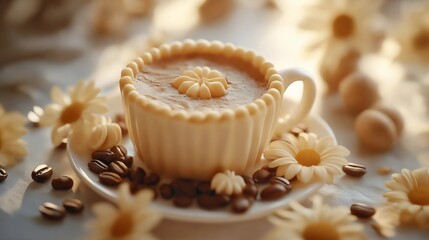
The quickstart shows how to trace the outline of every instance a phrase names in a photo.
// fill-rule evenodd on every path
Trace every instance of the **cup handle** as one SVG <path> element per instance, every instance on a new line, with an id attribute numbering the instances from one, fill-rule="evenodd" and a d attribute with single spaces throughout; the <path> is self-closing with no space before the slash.
<path id="1" fill-rule="evenodd" d="M 293 82 L 298 81 L 303 81 L 303 88 L 302 97 L 300 103 L 296 107 L 292 113 L 284 116 L 280 116 L 276 125 L 274 133 L 274 136 L 277 136 L 287 131 L 300 122 L 305 119 L 312 107 L 316 96 L 316 89 L 315 82 L 313 78 L 309 73 L 302 69 L 292 68 L 294 69 L 285 69 L 279 72 L 284 81 L 284 87 L 285 91 Z M 282 103 L 282 108 L 286 107 Z"/>

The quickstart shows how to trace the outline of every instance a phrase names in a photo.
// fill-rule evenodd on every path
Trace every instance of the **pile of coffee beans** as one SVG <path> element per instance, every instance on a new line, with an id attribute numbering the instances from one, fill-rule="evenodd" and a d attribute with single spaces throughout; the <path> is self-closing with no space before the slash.
<path id="1" fill-rule="evenodd" d="M 8 174 L 6 170 L 2 168 L 0 168 L 0 183 L 4 182 L 8 176 Z"/>
<path id="2" fill-rule="evenodd" d="M 91 156 L 92 160 L 88 163 L 89 170 L 98 175 L 101 183 L 107 186 L 114 187 L 124 182 L 130 182 L 130 192 L 135 193 L 142 189 L 149 189 L 153 191 L 155 199 L 159 195 L 166 200 L 170 200 L 174 206 L 181 208 L 185 208 L 189 207 L 195 203 L 199 208 L 207 210 L 213 210 L 225 207 L 229 205 L 233 213 L 243 213 L 249 210 L 253 203 L 258 200 L 265 201 L 271 201 L 279 199 L 285 196 L 291 189 L 292 185 L 287 179 L 275 176 L 276 169 L 265 167 L 258 170 L 251 176 L 242 176 L 246 184 L 241 194 L 229 196 L 216 193 L 211 187 L 210 181 L 199 181 L 188 179 L 176 179 L 168 183 L 163 183 L 158 186 L 160 182 L 160 176 L 154 173 L 147 173 L 143 168 L 139 167 L 133 168 L 133 157 L 128 155 L 127 149 L 123 146 L 119 145 L 107 150 L 101 150 L 93 152 Z M 264 188 L 259 193 L 259 187 Z"/>

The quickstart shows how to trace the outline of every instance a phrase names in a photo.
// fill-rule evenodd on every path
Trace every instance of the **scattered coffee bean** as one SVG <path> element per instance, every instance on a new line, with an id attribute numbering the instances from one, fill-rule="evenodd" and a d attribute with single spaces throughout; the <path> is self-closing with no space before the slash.
<path id="1" fill-rule="evenodd" d="M 215 195 L 216 200 L 219 208 L 224 207 L 228 205 L 231 201 L 231 197 L 227 195 Z"/>
<path id="2" fill-rule="evenodd" d="M 53 169 L 49 166 L 45 164 L 44 164 L 37 166 L 32 172 L 31 177 L 35 182 L 42 183 L 46 181 L 51 177 L 53 173 Z"/>
<path id="3" fill-rule="evenodd" d="M 344 165 L 342 168 L 344 172 L 345 173 L 349 176 L 354 177 L 360 177 L 364 175 L 367 171 L 365 166 L 359 164 L 353 163 L 349 163 L 348 165 Z"/>
<path id="4" fill-rule="evenodd" d="M 70 177 L 66 176 L 61 176 L 61 177 L 53 179 L 52 178 L 51 184 L 53 188 L 53 189 L 58 190 L 68 190 L 72 188 L 73 186 L 73 181 Z"/>
<path id="5" fill-rule="evenodd" d="M 122 160 L 118 160 L 124 162 L 125 165 L 130 168 L 133 164 L 133 157 L 131 156 L 127 156 Z"/>
<path id="6" fill-rule="evenodd" d="M 255 184 L 255 182 L 252 177 L 245 175 L 241 175 L 244 180 L 246 184 Z"/>
<path id="7" fill-rule="evenodd" d="M 260 196 L 262 201 L 269 201 L 278 199 L 286 195 L 287 193 L 286 187 L 282 184 L 278 183 L 274 183 L 269 185 L 262 190 Z"/>
<path id="8" fill-rule="evenodd" d="M 171 185 L 165 183 L 160 186 L 160 193 L 161 197 L 165 199 L 169 199 L 173 198 L 174 194 L 174 191 Z"/>
<path id="9" fill-rule="evenodd" d="M 211 189 L 211 183 L 208 181 L 202 181 L 197 183 L 197 193 L 200 194 L 211 195 L 215 195 L 215 191 Z"/>
<path id="10" fill-rule="evenodd" d="M 122 179 L 118 174 L 111 172 L 104 172 L 99 174 L 99 181 L 103 184 L 107 185 L 108 186 L 116 186 L 122 183 Z"/>
<path id="11" fill-rule="evenodd" d="M 243 189 L 243 195 L 254 198 L 255 199 L 257 198 L 258 192 L 258 187 L 256 185 L 252 184 L 247 184 Z"/>
<path id="12" fill-rule="evenodd" d="M 359 218 L 368 218 L 372 217 L 375 213 L 376 212 L 375 208 L 372 207 L 365 204 L 359 203 L 355 203 L 354 205 L 353 203 L 350 209 L 352 215 L 354 215 Z"/>
<path id="13" fill-rule="evenodd" d="M 160 180 L 160 176 L 154 173 L 150 173 L 149 175 L 145 177 L 144 182 L 144 184 L 148 185 L 152 185 L 153 186 L 158 184 Z"/>
<path id="14" fill-rule="evenodd" d="M 201 195 L 197 197 L 197 202 L 198 206 L 202 208 L 202 209 L 211 210 L 218 208 L 219 208 L 219 204 L 218 202 L 217 195 Z"/>
<path id="15" fill-rule="evenodd" d="M 2 168 L 0 168 L 0 183 L 4 182 L 8 176 L 8 174 L 6 170 Z"/>
<path id="16" fill-rule="evenodd" d="M 115 161 L 115 155 L 112 151 L 108 150 L 100 150 L 92 153 L 91 157 L 93 158 L 91 159 L 96 159 L 100 160 L 106 164 L 110 164 L 111 162 Z"/>
<path id="17" fill-rule="evenodd" d="M 108 170 L 108 165 L 107 165 L 103 162 L 100 160 L 96 159 L 94 160 L 93 160 L 88 163 L 88 167 L 90 170 L 91 171 L 97 174 L 104 172 Z"/>
<path id="18" fill-rule="evenodd" d="M 129 170 L 128 168 L 123 162 L 119 161 L 114 161 L 109 164 L 108 169 L 109 171 L 117 174 L 121 177 L 123 178 L 128 176 L 129 174 Z"/>
<path id="19" fill-rule="evenodd" d="M 140 190 L 144 188 L 144 185 L 141 185 L 139 182 L 135 181 L 131 181 L 129 185 L 130 192 L 133 194 L 135 194 L 140 191 Z"/>
<path id="20" fill-rule="evenodd" d="M 290 181 L 283 177 L 280 177 L 276 176 L 272 178 L 271 178 L 269 182 L 270 184 L 279 183 L 285 186 L 286 190 L 289 191 L 292 189 L 292 185 L 291 185 Z"/>
<path id="21" fill-rule="evenodd" d="M 272 176 L 275 176 L 271 172 L 265 169 L 259 169 L 253 174 L 253 178 L 255 182 L 256 183 L 260 184 L 267 183 Z"/>
<path id="22" fill-rule="evenodd" d="M 197 195 L 196 186 L 196 182 L 192 180 L 186 179 L 175 179 L 171 184 L 176 193 L 179 193 L 190 197 L 194 197 Z"/>
<path id="23" fill-rule="evenodd" d="M 234 198 L 231 203 L 231 208 L 234 213 L 243 213 L 247 211 L 251 207 L 252 203 L 247 197 L 243 196 L 239 196 L 239 197 Z"/>
<path id="24" fill-rule="evenodd" d="M 64 218 L 66 213 L 64 208 L 55 204 L 48 202 L 46 202 L 39 206 L 39 210 L 43 217 L 44 217 L 51 220 L 60 220 Z"/>
<path id="25" fill-rule="evenodd" d="M 80 200 L 76 199 L 67 199 L 63 201 L 63 206 L 68 212 L 73 213 L 79 213 L 83 211 L 84 207 L 84 206 Z"/>
<path id="26" fill-rule="evenodd" d="M 136 167 L 131 173 L 130 176 L 130 180 L 134 181 L 135 182 L 143 184 L 146 173 L 144 169 L 140 167 Z"/>
<path id="27" fill-rule="evenodd" d="M 125 160 L 125 158 L 127 155 L 127 150 L 124 146 L 120 145 L 118 145 L 116 146 L 111 148 L 110 151 L 112 151 L 114 153 L 115 157 L 116 160 L 120 160 L 121 161 Z"/>
<path id="28" fill-rule="evenodd" d="M 193 200 L 193 198 L 185 195 L 178 195 L 173 198 L 173 204 L 178 207 L 182 208 L 186 208 L 190 206 L 192 204 Z"/>

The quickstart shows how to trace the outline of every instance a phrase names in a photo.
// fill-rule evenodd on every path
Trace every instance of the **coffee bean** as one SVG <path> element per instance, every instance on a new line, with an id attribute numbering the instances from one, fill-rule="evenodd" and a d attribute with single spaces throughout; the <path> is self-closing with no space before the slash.
<path id="1" fill-rule="evenodd" d="M 61 177 L 53 179 L 52 178 L 51 184 L 53 188 L 53 189 L 58 190 L 68 190 L 72 188 L 73 186 L 73 181 L 70 177 L 66 176 L 61 176 Z"/>
<path id="2" fill-rule="evenodd" d="M 131 168 L 133 164 L 133 157 L 131 156 L 127 156 L 122 160 L 118 160 L 121 161 L 128 167 Z"/>
<path id="3" fill-rule="evenodd" d="M 126 125 L 125 116 L 121 114 L 117 114 L 119 115 L 116 115 L 116 120 L 115 122 L 120 126 L 123 137 L 124 136 L 128 134 L 128 129 Z"/>
<path id="4" fill-rule="evenodd" d="M 171 185 L 165 183 L 160 186 L 160 193 L 161 197 L 165 199 L 169 199 L 173 198 L 174 194 L 174 191 Z"/>
<path id="5" fill-rule="evenodd" d="M 46 181 L 51 177 L 53 173 L 53 169 L 49 166 L 45 164 L 44 164 L 37 166 L 32 172 L 31 177 L 35 182 L 42 183 Z"/>
<path id="6" fill-rule="evenodd" d="M 4 182 L 8 176 L 8 174 L 6 170 L 2 168 L 0 168 L 0 183 Z"/>
<path id="7" fill-rule="evenodd" d="M 252 203 L 247 197 L 243 196 L 239 196 L 235 198 L 234 198 L 231 203 L 231 208 L 234 213 L 243 213 L 247 211 L 251 207 Z"/>
<path id="8" fill-rule="evenodd" d="M 258 187 L 256 185 L 252 184 L 247 184 L 243 189 L 243 194 L 246 196 L 251 197 L 255 199 L 257 198 L 258 192 Z"/>
<path id="9" fill-rule="evenodd" d="M 99 181 L 103 184 L 109 186 L 116 186 L 122 183 L 122 179 L 118 174 L 111 172 L 104 172 L 99 174 Z"/>
<path id="10" fill-rule="evenodd" d="M 94 160 L 93 160 L 88 163 L 88 167 L 90 170 L 91 171 L 97 174 L 104 172 L 108 170 L 108 165 L 107 165 L 103 162 L 97 159 L 96 159 Z"/>
<path id="11" fill-rule="evenodd" d="M 194 197 L 197 195 L 196 186 L 196 182 L 192 180 L 186 179 L 175 179 L 171 184 L 176 193 L 180 193 L 187 196 Z"/>
<path id="12" fill-rule="evenodd" d="M 129 174 L 129 170 L 128 168 L 123 162 L 119 161 L 114 161 L 109 164 L 108 169 L 109 171 L 117 174 L 121 177 L 124 178 L 128 176 Z"/>
<path id="13" fill-rule="evenodd" d="M 197 203 L 202 209 L 211 210 L 227 206 L 230 203 L 231 199 L 229 196 L 225 195 L 201 195 L 197 197 Z"/>
<path id="14" fill-rule="evenodd" d="M 367 171 L 365 166 L 359 164 L 353 163 L 349 163 L 348 165 L 344 165 L 342 168 L 345 173 L 349 176 L 354 177 L 360 177 L 364 175 Z"/>
<path id="15" fill-rule="evenodd" d="M 202 209 L 211 210 L 215 209 L 219 207 L 216 197 L 217 196 L 209 195 L 201 195 L 197 197 L 197 202 L 198 206 L 202 208 Z"/>
<path id="16" fill-rule="evenodd" d="M 136 167 L 131 173 L 130 176 L 130 180 L 134 181 L 135 182 L 143 184 L 146 173 L 144 169 L 140 167 Z"/>
<path id="17" fill-rule="evenodd" d="M 219 207 L 223 207 L 228 206 L 231 201 L 231 197 L 227 195 L 216 195 L 216 200 Z"/>
<path id="18" fill-rule="evenodd" d="M 115 161 L 115 155 L 112 151 L 108 150 L 100 150 L 92 153 L 92 156 L 91 154 L 92 159 L 96 159 L 100 160 L 106 164 L 108 165 L 109 164 L 114 161 Z"/>
<path id="19" fill-rule="evenodd" d="M 278 183 L 274 183 L 269 185 L 263 189 L 260 195 L 262 201 L 269 201 L 278 199 L 286 195 L 287 193 L 286 187 L 282 184 Z"/>
<path id="20" fill-rule="evenodd" d="M 209 181 L 202 181 L 197 183 L 197 192 L 198 194 L 211 195 L 215 195 L 215 191 L 211 189 L 211 182 Z"/>
<path id="21" fill-rule="evenodd" d="M 145 177 L 144 182 L 144 184 L 153 186 L 158 184 L 160 180 L 160 176 L 154 173 L 150 173 L 149 175 Z"/>
<path id="22" fill-rule="evenodd" d="M 173 198 L 173 204 L 178 207 L 182 208 L 186 208 L 190 206 L 192 204 L 193 200 L 193 198 L 185 195 L 178 195 Z"/>
<path id="23" fill-rule="evenodd" d="M 118 145 L 116 146 L 111 148 L 110 151 L 114 153 L 115 157 L 115 159 L 121 161 L 125 160 L 125 158 L 127 155 L 127 150 L 124 146 L 120 145 Z"/>
<path id="24" fill-rule="evenodd" d="M 84 207 L 84 206 L 80 200 L 76 199 L 67 199 L 63 201 L 63 206 L 68 212 L 73 213 L 79 213 L 83 211 Z"/>
<path id="25" fill-rule="evenodd" d="M 260 184 L 267 183 L 272 176 L 274 176 L 274 174 L 269 171 L 265 169 L 259 169 L 253 174 L 253 178 L 255 182 L 256 183 Z"/>
<path id="26" fill-rule="evenodd" d="M 291 183 L 290 182 L 290 181 L 283 177 L 280 177 L 276 176 L 272 178 L 271 178 L 269 182 L 270 184 L 279 183 L 285 186 L 285 187 L 287 191 L 291 191 L 292 187 Z"/>
<path id="27" fill-rule="evenodd" d="M 376 210 L 372 207 L 365 204 L 359 203 L 355 203 L 354 205 L 353 203 L 350 209 L 351 210 L 351 214 L 354 215 L 359 218 L 369 218 L 373 216 L 375 214 Z"/>
<path id="28" fill-rule="evenodd" d="M 64 208 L 55 204 L 48 202 L 46 202 L 39 206 L 39 210 L 43 217 L 44 217 L 51 220 L 60 220 L 64 218 L 66 213 Z"/>
<path id="29" fill-rule="evenodd" d="M 255 184 L 255 182 L 252 177 L 246 175 L 242 175 L 242 177 L 244 180 L 246 184 Z"/>

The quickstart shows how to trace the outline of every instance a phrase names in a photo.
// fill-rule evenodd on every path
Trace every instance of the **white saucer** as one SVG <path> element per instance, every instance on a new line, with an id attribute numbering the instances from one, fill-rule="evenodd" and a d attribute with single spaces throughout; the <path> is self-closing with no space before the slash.
<path id="1" fill-rule="evenodd" d="M 231 212 L 229 207 L 219 210 L 209 211 L 198 208 L 195 204 L 189 208 L 185 209 L 178 208 L 173 205 L 171 201 L 163 200 L 160 196 L 152 203 L 151 207 L 161 213 L 164 218 L 181 221 L 205 223 L 221 223 L 247 221 L 265 216 L 286 205 L 293 200 L 299 201 L 309 197 L 319 189 L 324 184 L 316 183 L 305 185 L 294 181 L 292 191 L 282 199 L 270 202 L 266 202 L 256 201 L 249 211 L 243 214 L 235 214 Z M 67 147 L 69 159 L 73 168 L 82 181 L 86 184 L 93 190 L 101 196 L 113 202 L 117 202 L 117 189 L 102 185 L 99 181 L 98 175 L 89 170 L 87 164 L 91 160 L 89 156 L 82 156 L 71 149 L 69 140 Z M 306 125 L 309 131 L 314 133 L 321 137 L 330 135 L 335 139 L 334 133 L 325 121 L 318 116 L 310 115 L 303 123 Z M 108 99 L 108 105 L 111 110 L 111 114 L 121 112 L 122 107 L 119 94 L 112 94 Z M 127 148 L 130 155 L 134 155 L 134 149 L 130 139 L 126 138 L 123 143 Z M 134 165 L 139 165 L 136 158 Z"/>

